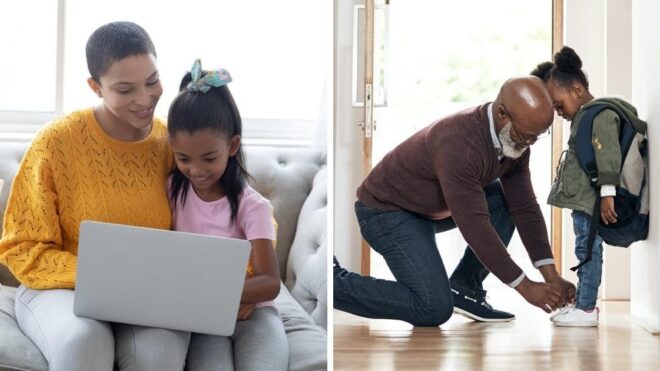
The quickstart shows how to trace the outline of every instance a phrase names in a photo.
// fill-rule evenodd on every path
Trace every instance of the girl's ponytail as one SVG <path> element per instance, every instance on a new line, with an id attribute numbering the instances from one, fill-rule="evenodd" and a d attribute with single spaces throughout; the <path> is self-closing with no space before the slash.
<path id="1" fill-rule="evenodd" d="M 550 78 L 558 82 L 560 86 L 567 87 L 576 82 L 582 85 L 586 89 L 588 90 L 589 84 L 586 76 L 582 69 L 582 62 L 580 58 L 574 50 L 568 46 L 564 46 L 561 50 L 554 55 L 554 68 L 552 69 Z"/>

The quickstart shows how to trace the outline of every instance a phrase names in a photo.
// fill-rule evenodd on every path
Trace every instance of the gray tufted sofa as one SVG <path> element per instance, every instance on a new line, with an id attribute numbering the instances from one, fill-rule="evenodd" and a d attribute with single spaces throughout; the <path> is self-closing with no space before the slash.
<path id="1" fill-rule="evenodd" d="M 327 368 L 327 344 L 326 231 L 326 204 L 327 198 L 325 154 L 317 150 L 302 148 L 262 147 L 245 147 L 248 170 L 252 176 L 251 185 L 271 201 L 278 226 L 277 251 L 283 283 L 276 304 L 282 316 L 290 347 L 289 370 L 322 370 Z M 16 323 L 14 313 L 14 294 L 18 283 L 5 266 L 0 265 L 0 370 L 48 370 L 47 364 L 40 352 L 29 339 L 25 337 Z M 12 178 L 29 143 L 9 142 L 0 142 L 0 177 L 5 183 L 0 195 L 0 222 L 2 221 Z"/>

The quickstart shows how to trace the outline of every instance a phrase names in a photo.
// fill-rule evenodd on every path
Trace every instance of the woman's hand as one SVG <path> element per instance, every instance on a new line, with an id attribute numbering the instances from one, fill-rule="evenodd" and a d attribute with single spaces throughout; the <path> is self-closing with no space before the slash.
<path id="1" fill-rule="evenodd" d="M 610 223 L 617 223 L 617 214 L 614 207 L 614 196 L 608 196 L 606 197 L 602 197 L 601 200 L 600 211 L 601 209 L 601 218 L 602 222 L 606 225 Z"/>

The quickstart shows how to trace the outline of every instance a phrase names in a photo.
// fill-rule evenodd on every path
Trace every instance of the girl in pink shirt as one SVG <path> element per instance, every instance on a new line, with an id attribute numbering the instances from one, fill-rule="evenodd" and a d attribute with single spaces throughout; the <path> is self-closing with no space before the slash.
<path id="1" fill-rule="evenodd" d="M 168 135 L 177 166 L 170 178 L 169 190 L 173 211 L 174 230 L 249 240 L 252 246 L 235 332 L 230 338 L 200 334 L 192 334 L 187 363 L 187 368 L 254 370 L 286 370 L 288 366 L 288 344 L 281 319 L 272 301 L 278 295 L 280 287 L 280 275 L 273 243 L 276 237 L 270 202 L 248 185 L 241 146 L 241 119 L 238 109 L 226 84 L 232 79 L 226 70 L 202 71 L 200 61 L 196 60 L 191 72 L 185 75 L 181 83 L 180 92 L 171 105 L 168 116 Z M 233 345 L 233 365 L 231 354 Z"/>

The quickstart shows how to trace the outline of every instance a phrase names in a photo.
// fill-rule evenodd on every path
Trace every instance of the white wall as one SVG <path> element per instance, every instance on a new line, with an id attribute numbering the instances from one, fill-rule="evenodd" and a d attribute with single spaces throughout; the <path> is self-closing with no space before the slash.
<path id="1" fill-rule="evenodd" d="M 640 114 L 648 123 L 650 184 L 660 184 L 660 172 L 657 164 L 660 153 L 660 136 L 656 127 L 660 122 L 660 65 L 660 26 L 657 21 L 660 10 L 660 3 L 656 0 L 632 0 L 632 99 Z M 631 306 L 631 315 L 651 332 L 660 333 L 660 220 L 657 215 L 660 210 L 660 196 L 652 191 L 651 198 L 650 230 L 648 240 L 642 243 L 638 243 L 632 251 L 631 260 L 632 265 Z"/>

